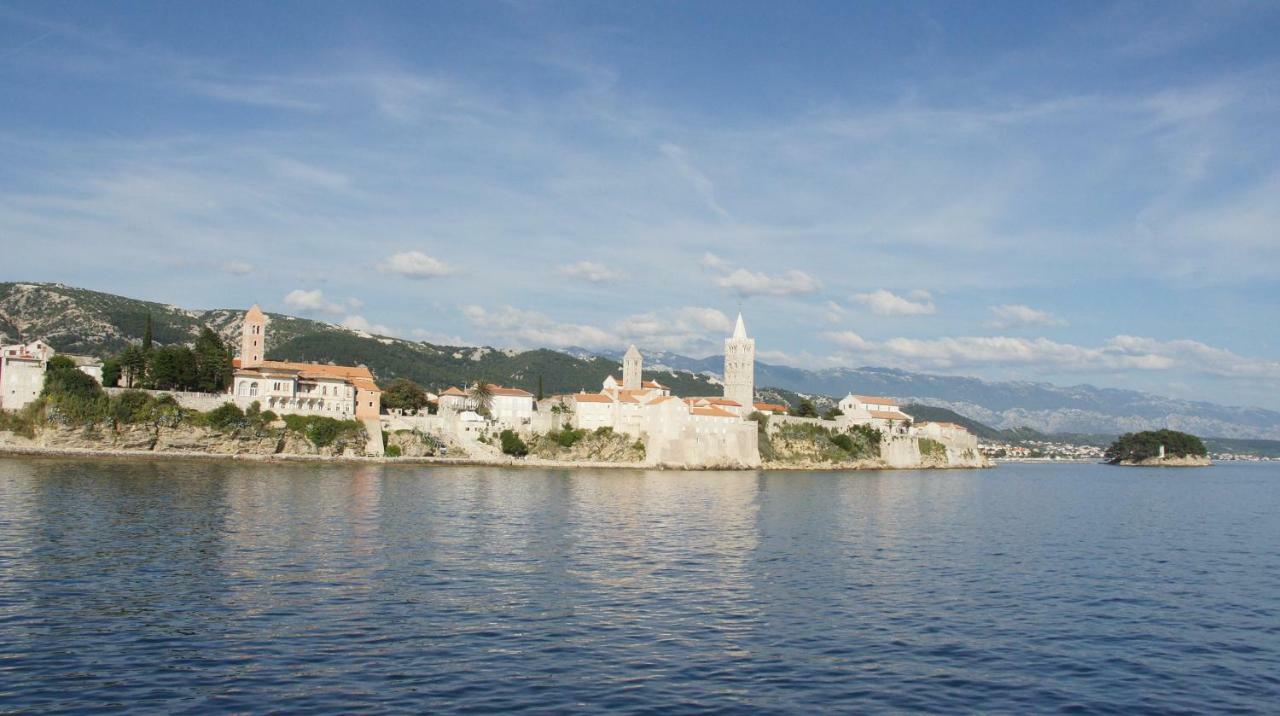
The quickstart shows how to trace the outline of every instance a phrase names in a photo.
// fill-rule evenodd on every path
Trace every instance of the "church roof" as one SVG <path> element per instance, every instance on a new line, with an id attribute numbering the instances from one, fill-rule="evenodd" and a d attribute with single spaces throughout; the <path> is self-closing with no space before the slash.
<path id="1" fill-rule="evenodd" d="M 712 417 L 736 418 L 736 415 L 715 406 L 709 406 L 705 407 L 694 407 L 690 410 L 693 415 Z"/>
<path id="2" fill-rule="evenodd" d="M 739 312 L 737 318 L 734 332 L 732 337 L 736 339 L 739 338 L 747 338 L 745 326 L 741 312 Z"/>
<path id="3" fill-rule="evenodd" d="M 887 405 L 897 405 L 897 401 L 891 398 L 871 396 L 853 395 L 852 397 L 861 403 L 865 403 Z"/>
<path id="4" fill-rule="evenodd" d="M 571 397 L 577 402 L 600 403 L 612 403 L 613 399 L 606 395 L 581 392 L 574 395 Z"/>
<path id="5" fill-rule="evenodd" d="M 871 410 L 870 413 L 873 418 L 892 420 L 909 420 L 911 417 L 899 411 L 887 411 Z"/>

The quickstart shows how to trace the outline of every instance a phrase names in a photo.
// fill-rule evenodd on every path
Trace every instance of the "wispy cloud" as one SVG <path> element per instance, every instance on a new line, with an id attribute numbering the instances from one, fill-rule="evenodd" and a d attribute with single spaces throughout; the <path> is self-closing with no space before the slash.
<path id="1" fill-rule="evenodd" d="M 877 315 L 886 316 L 912 316 L 933 314 L 936 310 L 930 294 L 926 291 L 917 291 L 912 293 L 910 298 L 903 297 L 884 289 L 880 289 L 872 292 L 855 294 L 853 298 L 856 302 L 862 304 Z"/>
<path id="2" fill-rule="evenodd" d="M 453 268 L 442 261 L 417 250 L 412 250 L 394 254 L 378 265 L 379 271 L 412 279 L 423 280 L 442 277 L 454 272 Z"/>
<path id="3" fill-rule="evenodd" d="M 1045 311 L 1020 304 L 1005 304 L 988 307 L 993 317 L 991 324 L 994 328 L 1001 329 L 1059 326 L 1066 325 L 1066 322 Z"/>
<path id="4" fill-rule="evenodd" d="M 592 283 L 614 283 L 619 281 L 624 277 L 622 273 L 601 263 L 584 260 L 573 264 L 561 266 L 557 271 L 562 275 L 572 278 L 580 279 Z"/>
<path id="5" fill-rule="evenodd" d="M 313 313 L 342 314 L 345 310 L 343 306 L 326 298 L 321 290 L 317 289 L 312 290 L 296 289 L 284 296 L 283 302 L 286 307 L 305 313 Z"/>

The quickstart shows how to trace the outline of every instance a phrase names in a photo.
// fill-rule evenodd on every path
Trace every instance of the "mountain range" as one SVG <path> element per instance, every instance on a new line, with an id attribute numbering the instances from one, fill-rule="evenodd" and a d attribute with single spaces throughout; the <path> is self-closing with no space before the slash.
<path id="1" fill-rule="evenodd" d="M 1017 381 L 986 381 L 974 378 L 916 373 L 889 367 L 832 368 L 818 371 L 756 362 L 756 384 L 766 396 L 788 400 L 811 396 L 822 406 L 851 392 L 895 397 L 901 404 L 912 403 L 945 408 L 998 430 L 1028 427 L 1043 433 L 1115 434 L 1136 430 L 1166 427 L 1205 436 L 1250 439 L 1280 439 L 1280 412 L 1173 399 L 1137 391 Z M 604 376 L 618 372 L 622 351 L 592 351 L 583 349 L 522 351 L 470 346 L 446 346 L 370 334 L 319 321 L 270 313 L 268 357 L 279 359 L 368 365 L 381 382 L 405 376 L 435 391 L 479 379 L 547 394 L 598 389 Z M 235 343 L 244 308 L 195 310 L 58 284 L 0 283 L 0 343 L 43 339 L 59 351 L 107 357 L 140 340 L 150 315 L 156 343 L 190 343 L 205 324 Z M 646 378 L 658 380 L 684 395 L 718 394 L 723 357 L 692 358 L 673 353 L 645 352 Z"/>

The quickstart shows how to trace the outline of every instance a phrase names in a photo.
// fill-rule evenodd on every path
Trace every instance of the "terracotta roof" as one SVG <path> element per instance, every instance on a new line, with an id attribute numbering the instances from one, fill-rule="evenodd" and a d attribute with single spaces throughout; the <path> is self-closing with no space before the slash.
<path id="1" fill-rule="evenodd" d="M 441 397 L 448 396 L 452 396 L 467 397 L 468 394 L 456 387 L 451 386 L 440 394 Z"/>
<path id="2" fill-rule="evenodd" d="M 881 419 L 896 420 L 909 420 L 910 416 L 898 411 L 887 411 L 871 410 L 869 412 L 872 417 Z"/>
<path id="3" fill-rule="evenodd" d="M 884 397 L 854 395 L 853 397 L 862 403 L 878 404 L 885 405 L 897 405 L 897 401 L 893 399 Z"/>
<path id="4" fill-rule="evenodd" d="M 496 396 L 525 397 L 533 397 L 533 394 L 520 389 L 501 387 L 503 386 L 489 385 L 491 393 Z"/>
<path id="5" fill-rule="evenodd" d="M 647 404 L 650 405 L 655 405 L 671 401 L 677 401 L 678 399 L 674 397 L 670 396 L 661 396 L 654 399 Z"/>
<path id="6" fill-rule="evenodd" d="M 656 381 L 642 381 L 642 387 L 649 388 L 666 389 L 666 386 L 663 385 Z"/>
<path id="7" fill-rule="evenodd" d="M 622 403 L 634 404 L 638 404 L 641 402 L 628 391 L 624 391 L 619 396 L 618 400 Z"/>
<path id="8" fill-rule="evenodd" d="M 694 415 L 716 417 L 735 418 L 739 417 L 734 414 L 714 406 L 706 407 L 693 407 L 690 412 Z"/>
<path id="9" fill-rule="evenodd" d="M 570 396 L 577 402 L 600 403 L 611 403 L 615 401 L 607 395 L 587 393 L 583 392 Z"/>
<path id="10" fill-rule="evenodd" d="M 775 412 L 787 412 L 787 407 L 783 405 L 759 402 L 753 404 L 752 406 L 758 410 L 767 410 Z"/>

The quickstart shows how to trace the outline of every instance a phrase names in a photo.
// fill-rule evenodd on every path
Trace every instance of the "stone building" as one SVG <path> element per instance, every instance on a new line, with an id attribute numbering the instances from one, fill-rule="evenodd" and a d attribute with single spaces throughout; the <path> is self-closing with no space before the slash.
<path id="1" fill-rule="evenodd" d="M 29 343 L 0 346 L 0 409 L 19 410 L 37 399 L 42 391 L 47 363 L 57 353 L 52 347 L 40 340 Z M 66 354 L 67 358 L 71 359 L 78 369 L 101 383 L 103 375 L 103 362 L 95 357 Z"/>
<path id="2" fill-rule="evenodd" d="M 856 425 L 868 425 L 887 432 L 903 432 L 908 428 L 912 420 L 911 416 L 902 412 L 896 400 L 884 397 L 849 394 L 837 404 L 842 414 L 835 420 L 843 430 Z"/>
<path id="3" fill-rule="evenodd" d="M 725 340 L 724 347 L 725 359 L 723 397 L 736 402 L 740 406 L 752 406 L 754 402 L 754 369 L 755 341 L 747 336 L 742 315 L 739 311 L 733 335 Z"/>
<path id="4" fill-rule="evenodd" d="M 256 304 L 245 315 L 242 330 L 240 356 L 233 361 L 234 375 L 231 391 L 235 403 L 243 408 L 256 401 L 264 409 L 280 414 L 324 415 L 340 419 L 376 419 L 380 412 L 381 393 L 370 370 L 364 366 L 347 366 L 266 360 L 267 318 Z"/>

